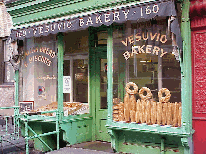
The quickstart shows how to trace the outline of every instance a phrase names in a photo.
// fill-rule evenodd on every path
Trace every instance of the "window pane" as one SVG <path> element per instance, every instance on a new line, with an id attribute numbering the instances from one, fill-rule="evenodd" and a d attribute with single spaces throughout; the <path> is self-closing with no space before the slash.
<path id="1" fill-rule="evenodd" d="M 172 33 L 168 31 L 167 21 L 165 18 L 160 20 L 155 20 L 139 23 L 134 23 L 128 22 L 122 25 L 118 25 L 113 34 L 113 87 L 113 117 L 114 121 L 121 121 L 152 124 L 169 125 L 178 126 L 178 116 L 180 121 L 182 116 L 179 116 L 181 108 L 181 75 L 179 59 L 175 44 L 175 37 Z M 156 120 L 152 118 L 156 116 Z M 167 119 L 165 117 L 172 117 Z"/>
<path id="2" fill-rule="evenodd" d="M 13 66 L 9 63 L 11 62 L 6 62 L 4 63 L 5 69 L 5 78 L 4 82 L 14 82 L 14 78 L 15 74 Z"/>

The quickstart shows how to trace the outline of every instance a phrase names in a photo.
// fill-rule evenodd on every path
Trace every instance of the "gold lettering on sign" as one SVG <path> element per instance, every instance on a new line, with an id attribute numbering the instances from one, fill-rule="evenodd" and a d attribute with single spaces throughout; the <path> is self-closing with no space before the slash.
<path id="1" fill-rule="evenodd" d="M 151 53 L 151 51 L 152 45 L 147 45 L 146 48 L 146 53 Z"/>
<path id="2" fill-rule="evenodd" d="M 150 34 L 151 40 L 154 40 L 157 34 L 156 32 L 153 36 L 151 31 Z"/>
<path id="3" fill-rule="evenodd" d="M 159 55 L 158 54 L 160 50 L 161 49 L 157 46 L 154 46 L 153 50 L 153 54 Z"/>
<path id="4" fill-rule="evenodd" d="M 127 46 L 127 37 L 125 43 L 124 41 L 120 41 L 126 46 Z"/>
<path id="5" fill-rule="evenodd" d="M 163 51 L 165 50 L 157 46 L 147 45 L 143 45 L 141 46 L 132 46 L 132 50 L 131 53 L 127 51 L 123 53 L 124 58 L 127 60 L 132 56 L 135 54 L 147 53 L 148 54 L 154 54 L 158 56 L 160 53 L 160 57 L 163 57 L 166 53 L 167 55 L 167 51 Z"/>
<path id="6" fill-rule="evenodd" d="M 132 35 L 128 37 L 129 43 L 132 44 L 134 43 L 134 39 L 133 35 Z"/>
<path id="7" fill-rule="evenodd" d="M 43 79 L 44 81 L 47 80 L 53 80 L 57 78 L 54 76 L 54 75 L 50 77 L 48 74 L 47 76 L 43 77 L 45 76 L 39 77 L 36 78 L 39 79 Z"/>
<path id="8" fill-rule="evenodd" d="M 162 43 L 166 43 L 167 41 L 166 35 L 162 35 L 160 39 L 160 40 Z"/>
<path id="9" fill-rule="evenodd" d="M 123 52 L 123 56 L 124 56 L 126 60 L 130 58 L 130 54 L 127 50 L 124 54 Z"/>
<path id="10" fill-rule="evenodd" d="M 136 41 L 140 41 L 141 40 L 141 36 L 140 33 L 138 33 L 135 35 Z M 138 36 L 138 34 L 139 34 L 139 35 Z"/>
<path id="11" fill-rule="evenodd" d="M 136 42 L 143 40 L 145 41 L 150 39 L 151 40 L 159 41 L 164 44 L 165 43 L 167 42 L 167 36 L 165 35 L 161 35 L 160 33 L 156 33 L 154 34 L 151 32 L 142 32 L 142 34 L 138 33 L 137 33 L 134 35 L 128 36 L 125 40 L 124 42 L 123 40 L 121 41 L 124 46 L 128 46 L 128 41 L 130 44 L 134 44 L 136 40 Z"/>

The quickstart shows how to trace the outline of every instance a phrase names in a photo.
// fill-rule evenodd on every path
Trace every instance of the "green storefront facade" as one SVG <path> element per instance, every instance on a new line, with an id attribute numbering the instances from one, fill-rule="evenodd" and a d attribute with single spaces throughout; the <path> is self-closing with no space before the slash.
<path id="1" fill-rule="evenodd" d="M 191 59 L 189 9 L 190 4 L 189 0 L 177 1 L 144 1 L 126 0 L 113 1 L 107 0 L 101 1 L 93 0 L 83 1 L 85 0 L 67 1 L 58 0 L 52 1 L 40 1 L 20 0 L 6 3 L 7 11 L 11 15 L 14 27 L 10 36 L 10 41 L 17 41 L 19 54 L 21 58 L 19 69 L 15 71 L 16 89 L 15 105 L 27 101 L 33 102 L 33 111 L 19 115 L 21 124 L 21 130 L 27 141 L 33 138 L 35 148 L 44 151 L 58 149 L 68 144 L 72 145 L 83 142 L 99 140 L 111 142 L 111 147 L 117 152 L 134 153 L 192 153 L 192 136 L 193 132 L 192 128 Z M 71 112 L 67 107 L 76 103 L 82 111 Z M 158 92 L 163 88 L 170 89 L 170 94 L 166 94 L 167 90 L 163 89 L 165 96 L 162 102 Z M 47 105 L 56 102 L 56 108 Z M 69 86 L 66 87 L 65 81 L 69 81 Z M 166 97 L 170 97 L 170 102 L 166 101 Z"/>

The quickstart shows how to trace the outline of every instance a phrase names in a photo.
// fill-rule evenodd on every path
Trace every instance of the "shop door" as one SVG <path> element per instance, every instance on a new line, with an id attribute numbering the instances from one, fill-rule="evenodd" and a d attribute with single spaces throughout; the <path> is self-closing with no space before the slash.
<path id="1" fill-rule="evenodd" d="M 109 142 L 110 141 L 110 137 L 108 133 L 107 132 L 107 128 L 105 127 L 107 119 L 107 57 L 106 52 L 96 53 L 96 103 L 96 140 L 107 141 Z"/>
<path id="2" fill-rule="evenodd" d="M 201 154 L 206 153 L 206 146 L 205 148 L 206 142 L 206 135 L 205 131 L 206 125 L 206 89 L 205 91 L 206 83 L 206 56 L 205 52 L 206 46 L 206 29 L 204 30 L 193 30 L 192 33 L 192 65 L 193 73 L 192 77 L 193 87 L 192 85 L 193 92 L 193 96 L 192 100 L 193 104 L 193 119 L 192 117 L 193 129 L 196 131 L 193 135 L 194 150 L 194 154 Z"/>

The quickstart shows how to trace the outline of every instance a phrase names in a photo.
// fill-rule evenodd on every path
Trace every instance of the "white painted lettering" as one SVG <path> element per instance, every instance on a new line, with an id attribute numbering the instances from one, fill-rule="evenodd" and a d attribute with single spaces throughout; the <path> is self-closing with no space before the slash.
<path id="1" fill-rule="evenodd" d="M 104 14 L 105 16 L 105 22 L 110 22 L 109 16 L 111 15 L 109 14 Z"/>
<path id="2" fill-rule="evenodd" d="M 121 14 L 118 12 L 114 12 L 113 14 L 114 18 L 113 16 L 113 21 L 118 20 L 120 20 L 119 15 Z"/>
<path id="3" fill-rule="evenodd" d="M 80 18 L 79 21 L 79 25 L 81 28 L 84 24 L 84 19 Z"/>
<path id="4" fill-rule="evenodd" d="M 93 22 L 91 17 L 88 17 L 88 19 L 86 25 L 88 25 L 90 23 L 92 26 Z"/>
<path id="5" fill-rule="evenodd" d="M 159 6 L 158 5 L 154 5 L 153 8 L 153 13 L 158 13 L 159 9 Z"/>
<path id="6" fill-rule="evenodd" d="M 63 23 L 58 23 L 57 27 L 58 25 L 58 30 L 61 30 L 62 24 Z"/>
<path id="7" fill-rule="evenodd" d="M 147 6 L 146 9 L 146 14 L 151 14 L 151 9 L 148 8 L 151 6 Z"/>
<path id="8" fill-rule="evenodd" d="M 126 11 L 121 11 L 124 13 L 125 17 L 126 20 L 127 18 L 127 16 L 129 12 L 129 11 L 128 9 L 126 13 Z"/>
<path id="9" fill-rule="evenodd" d="M 102 23 L 101 18 L 100 20 L 101 15 L 97 17 L 96 18 L 96 24 L 98 24 L 98 20 L 101 24 Z"/>
<path id="10" fill-rule="evenodd" d="M 55 23 L 53 24 L 51 24 L 51 31 L 55 31 L 55 25 L 56 27 Z"/>
<path id="11" fill-rule="evenodd" d="M 46 28 L 45 33 L 48 33 L 49 31 L 50 30 L 48 25 L 46 25 L 45 28 Z"/>
<path id="12" fill-rule="evenodd" d="M 69 28 L 69 30 L 72 26 L 71 22 L 69 21 L 67 24 L 67 28 Z"/>
<path id="13" fill-rule="evenodd" d="M 39 28 L 39 34 L 43 34 L 43 27 L 41 25 Z"/>

